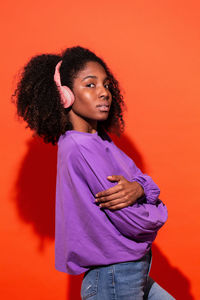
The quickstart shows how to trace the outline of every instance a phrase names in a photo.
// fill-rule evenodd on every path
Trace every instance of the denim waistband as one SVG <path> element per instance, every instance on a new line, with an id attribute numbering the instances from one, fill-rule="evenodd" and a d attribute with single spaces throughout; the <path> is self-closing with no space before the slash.
<path id="1" fill-rule="evenodd" d="M 92 299 L 127 299 L 125 300 L 132 299 L 133 295 L 137 295 L 138 299 L 143 299 L 145 287 L 150 270 L 152 254 L 150 249 L 141 259 L 134 261 L 129 261 L 112 264 L 104 266 L 95 266 L 85 273 L 82 283 L 81 290 L 81 296 L 83 300 L 93 297 Z"/>

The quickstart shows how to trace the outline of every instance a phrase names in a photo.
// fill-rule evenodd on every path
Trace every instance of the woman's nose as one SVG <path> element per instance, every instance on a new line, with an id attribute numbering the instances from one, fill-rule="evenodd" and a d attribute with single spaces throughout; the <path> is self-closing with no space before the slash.
<path id="1" fill-rule="evenodd" d="M 102 98 L 109 99 L 109 90 L 103 86 L 103 88 L 102 86 L 99 93 L 99 97 Z"/>

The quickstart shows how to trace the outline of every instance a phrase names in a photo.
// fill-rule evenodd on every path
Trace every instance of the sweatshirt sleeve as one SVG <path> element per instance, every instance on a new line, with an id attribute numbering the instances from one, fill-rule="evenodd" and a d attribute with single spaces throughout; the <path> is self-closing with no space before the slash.
<path id="1" fill-rule="evenodd" d="M 142 199 L 145 199 L 146 202 L 150 204 L 156 204 L 158 200 L 158 198 L 160 194 L 160 190 L 156 183 L 153 181 L 151 177 L 146 174 L 143 174 L 140 169 L 136 166 L 136 165 L 132 160 L 132 166 L 131 166 L 133 174 L 134 174 L 133 178 L 130 180 L 138 182 L 143 188 L 144 190 L 144 195 Z"/>
<path id="2" fill-rule="evenodd" d="M 130 172 L 132 176 L 131 177 L 129 180 L 138 182 L 143 188 L 144 192 L 144 196 L 143 196 L 139 199 L 139 202 L 144 202 L 152 204 L 155 204 L 158 200 L 158 198 L 160 194 L 160 190 L 156 183 L 153 181 L 151 177 L 146 174 L 143 174 L 140 169 L 136 166 L 135 162 L 120 149 L 112 142 L 113 145 L 124 158 L 127 162 L 127 164 L 129 167 Z"/>
<path id="3" fill-rule="evenodd" d="M 154 204 L 150 203 L 137 203 L 131 206 L 124 208 L 120 210 L 112 211 L 105 209 L 104 210 L 100 208 L 106 215 L 110 221 L 117 229 L 121 234 L 129 238 L 134 240 L 139 241 L 153 242 L 156 236 L 157 232 L 165 222 L 167 218 L 167 211 L 166 206 L 158 198 Z M 94 169 L 94 166 L 91 166 L 87 159 L 77 148 L 75 152 L 71 152 L 70 157 L 68 157 L 68 173 L 70 169 L 73 174 L 73 182 L 77 182 L 77 189 L 76 194 L 82 197 L 90 199 L 92 193 L 92 199 L 93 205 L 97 205 L 95 202 L 95 194 L 101 191 L 109 188 L 114 185 L 106 179 L 106 175 L 104 173 L 104 168 Z M 86 192 L 87 190 L 88 195 L 83 195 L 83 191 L 79 186 L 79 181 L 84 182 L 87 187 Z"/>
<path id="4" fill-rule="evenodd" d="M 129 238 L 133 238 L 135 240 L 140 241 L 144 241 L 153 242 L 156 236 L 158 230 L 163 226 L 167 219 L 168 213 L 167 215 L 167 210 L 166 206 L 162 202 L 162 201 L 158 199 L 156 204 L 151 204 L 147 203 L 139 204 L 137 203 L 131 206 L 121 209 L 122 210 L 111 211 L 107 209 L 104 210 L 107 215 L 112 221 L 118 230 L 125 236 Z"/>

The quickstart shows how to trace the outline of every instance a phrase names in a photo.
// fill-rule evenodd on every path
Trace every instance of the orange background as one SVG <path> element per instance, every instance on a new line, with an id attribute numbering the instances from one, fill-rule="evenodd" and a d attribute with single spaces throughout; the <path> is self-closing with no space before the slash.
<path id="1" fill-rule="evenodd" d="M 117 144 L 131 156 L 142 170 L 152 176 L 161 189 L 161 199 L 166 203 L 169 213 L 169 220 L 159 233 L 153 249 L 154 254 L 152 272 L 153 277 L 178 299 L 200 299 L 199 268 L 200 243 L 199 239 L 200 219 L 199 213 L 200 203 L 198 185 L 200 142 L 199 143 L 200 121 L 199 115 L 200 107 L 200 1 L 136 1 L 126 0 L 122 1 L 112 0 L 90 1 L 64 1 L 42 0 L 28 1 L 22 0 L 14 1 L 6 0 L 1 6 L 1 108 L 0 112 L 1 132 L 1 191 L 0 228 L 1 232 L 0 291 L 1 299 L 11 299 L 74 300 L 79 299 L 80 276 L 72 276 L 56 271 L 54 267 L 54 204 L 56 165 L 56 147 L 43 144 L 40 140 L 32 138 L 32 133 L 17 118 L 14 105 L 9 101 L 15 86 L 17 72 L 34 54 L 58 52 L 68 47 L 78 44 L 89 48 L 104 58 L 119 81 L 124 94 L 127 107 L 125 114 L 126 130 L 121 140 L 115 140 Z"/>

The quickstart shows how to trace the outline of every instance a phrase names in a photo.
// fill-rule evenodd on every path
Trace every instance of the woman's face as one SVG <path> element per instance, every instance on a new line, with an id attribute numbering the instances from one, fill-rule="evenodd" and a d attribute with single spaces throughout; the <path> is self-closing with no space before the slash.
<path id="1" fill-rule="evenodd" d="M 103 67 L 98 63 L 93 61 L 86 63 L 85 67 L 79 72 L 74 80 L 73 85 L 73 92 L 75 96 L 75 100 L 72 106 L 72 110 L 74 114 L 88 122 L 92 124 L 93 121 L 101 121 L 106 120 L 109 114 L 110 106 L 111 106 L 112 98 L 111 94 L 109 90 L 109 82 L 108 77 Z"/>

